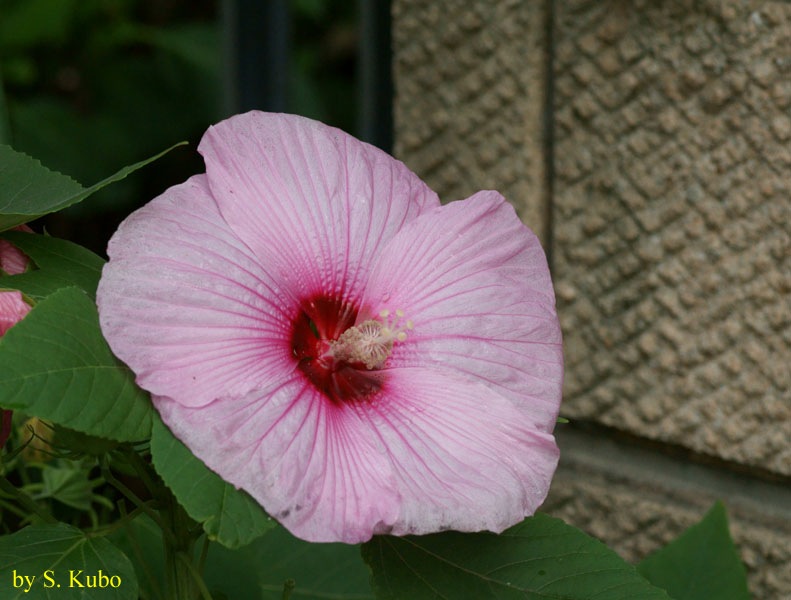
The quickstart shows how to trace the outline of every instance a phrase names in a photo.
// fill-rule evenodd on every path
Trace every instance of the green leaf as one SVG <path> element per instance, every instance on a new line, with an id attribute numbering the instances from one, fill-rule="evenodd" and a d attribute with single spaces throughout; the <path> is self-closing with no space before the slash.
<path id="1" fill-rule="evenodd" d="M 38 268 L 18 275 L 4 276 L 0 282 L 0 287 L 19 290 L 31 298 L 39 300 L 64 287 L 76 285 L 89 294 L 94 299 L 102 268 L 105 263 L 104 259 L 83 247 L 63 239 L 17 231 L 7 231 L 0 234 L 0 238 L 11 242 L 35 262 Z"/>
<path id="2" fill-rule="evenodd" d="M 88 434 L 120 441 L 136 441 L 147 439 L 150 435 L 152 408 L 148 394 L 135 385 L 133 373 L 114 357 L 100 331 L 96 307 L 84 292 L 74 287 L 60 289 L 36 305 L 23 320 L 12 327 L 0 340 L 0 406 L 18 410 Z"/>
<path id="3" fill-rule="evenodd" d="M 663 548 L 645 559 L 638 566 L 639 572 L 651 582 L 666 589 L 675 600 L 750 600 L 745 570 L 729 532 L 727 515 L 724 505 L 718 501 L 700 522 L 687 529 L 683 534 Z"/>
<path id="4" fill-rule="evenodd" d="M 288 578 L 294 580 L 296 586 L 290 596 L 291 600 L 374 600 L 370 585 L 370 572 L 361 559 L 359 546 L 338 543 L 332 544 L 309 543 L 294 537 L 284 527 L 278 527 L 243 550 L 233 551 L 217 546 L 210 549 L 205 579 L 210 590 L 216 589 L 225 593 L 229 599 L 252 597 L 264 600 L 281 600 L 284 583 Z M 249 590 L 256 588 L 261 591 L 257 594 L 250 594 Z"/>
<path id="5" fill-rule="evenodd" d="M 47 169 L 38 161 L 7 146 L 0 145 L 0 232 L 77 203 L 110 184 L 123 179 L 131 173 L 156 160 L 174 148 L 187 143 L 181 142 L 152 157 L 121 169 L 113 175 L 88 188 L 84 187 L 66 175 Z"/>
<path id="6" fill-rule="evenodd" d="M 256 501 L 245 492 L 237 489 L 206 467 L 184 444 L 174 437 L 157 415 L 152 428 L 151 445 L 152 460 L 156 470 L 191 517 L 201 523 L 208 536 L 231 549 L 247 544 L 270 529 L 276 524 Z"/>
<path id="7" fill-rule="evenodd" d="M 78 510 L 88 511 L 91 507 L 93 489 L 102 481 L 90 481 L 89 474 L 92 464 L 70 463 L 65 461 L 59 464 L 46 464 L 42 470 L 42 490 L 36 494 L 35 499 L 52 498 Z"/>
<path id="8" fill-rule="evenodd" d="M 667 594 L 641 577 L 636 569 L 599 541 L 560 520 L 540 513 L 499 534 L 447 532 L 417 537 L 376 536 L 363 547 L 363 557 L 373 571 L 373 587 L 378 600 L 470 599 L 529 600 L 668 600 Z"/>
<path id="9" fill-rule="evenodd" d="M 45 599 L 60 600 L 95 599 L 134 600 L 138 597 L 138 584 L 132 564 L 124 554 L 104 538 L 91 537 L 78 529 L 62 523 L 30 526 L 13 534 L 0 537 L 0 598 L 11 600 L 30 600 Z M 95 577 L 100 569 L 106 577 L 117 576 L 122 581 L 115 589 L 108 584 L 105 588 L 97 589 L 80 588 L 71 581 L 71 570 L 79 583 L 86 586 L 86 576 Z M 26 594 L 27 582 L 23 580 L 24 575 L 32 578 L 32 586 Z M 49 582 L 45 577 L 45 573 L 49 575 Z"/>
<path id="10" fill-rule="evenodd" d="M 55 436 L 53 445 L 59 449 L 64 449 L 77 454 L 85 454 L 93 456 L 101 456 L 109 452 L 118 446 L 118 442 L 90 435 L 55 424 L 53 428 Z"/>
<path id="11" fill-rule="evenodd" d="M 64 199 L 77 197 L 85 190 L 82 186 L 68 176 L 47 169 L 38 161 L 5 145 L 0 145 L 0 231 L 7 229 L 34 219 L 41 214 L 45 214 Z"/>
<path id="12" fill-rule="evenodd" d="M 161 598 L 161 590 L 164 586 L 165 578 L 165 561 L 162 529 L 148 515 L 142 514 L 108 535 L 107 539 L 122 551 L 131 561 L 136 572 L 141 598 Z M 152 578 L 160 589 L 159 594 L 152 585 Z"/>
<path id="13" fill-rule="evenodd" d="M 292 579 L 297 583 L 290 600 L 374 600 L 370 585 L 370 572 L 361 559 L 359 546 L 343 544 L 316 544 L 297 539 L 279 525 L 265 535 L 239 549 L 229 549 L 215 542 L 210 542 L 203 576 L 207 587 L 215 598 L 270 600 L 281 600 L 285 579 Z M 164 560 L 161 530 L 146 515 L 141 515 L 124 528 L 113 533 L 109 538 L 127 553 L 136 568 L 141 587 L 147 591 L 151 589 L 142 560 L 147 563 L 147 567 L 156 581 L 162 581 Z M 202 545 L 199 541 L 195 548 L 196 560 Z M 132 539 L 140 552 L 134 551 Z"/>

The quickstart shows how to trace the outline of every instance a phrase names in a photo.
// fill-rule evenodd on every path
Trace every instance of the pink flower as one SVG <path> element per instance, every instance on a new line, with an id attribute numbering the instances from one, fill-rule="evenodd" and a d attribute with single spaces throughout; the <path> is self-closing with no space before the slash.
<path id="1" fill-rule="evenodd" d="M 23 318 L 29 311 L 31 307 L 24 301 L 20 292 L 16 291 L 0 291 L 0 338 L 15 324 Z M 0 449 L 4 446 L 10 435 L 12 423 L 12 410 L 0 410 Z M 0 249 L 0 259 L 2 259 L 2 249 Z M 0 288 L 2 288 L 2 281 L 0 281 Z"/>
<path id="2" fill-rule="evenodd" d="M 0 239 L 0 270 L 6 274 L 11 275 L 19 274 L 25 272 L 29 261 L 28 257 L 11 243 L 5 240 Z M 32 233 L 32 230 L 26 225 L 22 225 L 14 228 L 16 230 Z"/>
<path id="3" fill-rule="evenodd" d="M 23 318 L 29 311 L 30 307 L 23 299 L 22 294 L 18 291 L 0 291 L 0 338 L 15 324 Z M 0 280 L 0 288 L 3 284 Z"/>
<path id="4" fill-rule="evenodd" d="M 2 337 L 9 328 L 24 317 L 30 309 L 29 305 L 23 301 L 21 293 L 17 291 L 0 291 L 0 337 Z M 6 274 L 11 275 L 22 273 L 26 270 L 29 260 L 27 256 L 9 242 L 0 239 L 0 270 Z M 4 446 L 10 435 L 12 420 L 12 410 L 0 410 L 0 449 Z M 33 232 L 25 224 L 13 229 L 22 231 Z M 4 286 L 0 280 L 0 289 Z"/>
<path id="5" fill-rule="evenodd" d="M 561 340 L 549 271 L 539 242 L 497 192 L 481 192 L 466 200 L 441 206 L 435 194 L 400 162 L 338 130 L 301 117 L 250 112 L 209 128 L 199 146 L 208 171 L 172 188 L 129 217 L 114 235 L 98 293 L 101 326 L 114 352 L 132 368 L 173 433 L 221 477 L 248 492 L 296 536 L 312 541 L 362 542 L 377 533 L 420 534 L 446 529 L 501 531 L 532 513 L 545 498 L 559 454 L 552 435 L 561 395 L 562 365 Z"/>

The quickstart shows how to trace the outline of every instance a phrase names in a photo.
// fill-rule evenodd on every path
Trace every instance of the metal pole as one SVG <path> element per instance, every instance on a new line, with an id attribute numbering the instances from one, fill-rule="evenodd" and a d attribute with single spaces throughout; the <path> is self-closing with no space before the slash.
<path id="1" fill-rule="evenodd" d="M 222 0 L 222 15 L 224 46 L 224 105 L 227 115 L 255 109 L 279 112 L 287 110 L 290 69 L 290 21 L 289 0 Z"/>
<path id="2" fill-rule="evenodd" d="M 391 9 L 390 0 L 358 0 L 360 36 L 358 66 L 359 113 L 358 128 L 361 139 L 390 152 L 393 144 L 393 103 L 392 60 Z"/>

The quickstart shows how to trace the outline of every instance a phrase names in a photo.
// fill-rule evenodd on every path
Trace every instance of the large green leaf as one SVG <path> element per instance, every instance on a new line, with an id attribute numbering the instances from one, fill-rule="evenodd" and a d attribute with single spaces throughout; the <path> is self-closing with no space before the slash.
<path id="1" fill-rule="evenodd" d="M 61 288 L 76 285 L 89 294 L 90 298 L 95 298 L 96 290 L 105 261 L 89 250 L 66 240 L 44 235 L 38 235 L 17 231 L 7 231 L 0 234 L 0 238 L 5 239 L 19 248 L 33 260 L 38 268 L 18 275 L 4 276 L 0 282 L 0 288 L 16 289 L 21 291 L 31 298 L 38 300 Z"/>
<path id="2" fill-rule="evenodd" d="M 247 544 L 273 527 L 276 522 L 268 516 L 260 505 L 246 493 L 226 482 L 208 468 L 181 442 L 173 436 L 160 418 L 156 417 L 152 428 L 151 451 L 154 467 L 190 516 L 200 522 L 209 537 L 232 549 Z"/>
<path id="3" fill-rule="evenodd" d="M 123 441 L 146 440 L 150 435 L 152 408 L 148 395 L 135 385 L 132 372 L 114 357 L 100 331 L 96 307 L 84 292 L 75 287 L 60 289 L 36 305 L 23 320 L 10 329 L 0 340 L 0 407 L 15 409 L 91 435 Z"/>
<path id="4" fill-rule="evenodd" d="M 638 571 L 654 584 L 663 587 L 676 600 L 749 600 L 745 569 L 730 535 L 725 507 L 721 502 L 717 502 L 701 521 L 687 530 L 675 540 L 638 564 Z"/>
<path id="5" fill-rule="evenodd" d="M 252 598 L 263 600 L 281 600 L 285 580 L 294 580 L 295 586 L 290 596 L 291 600 L 374 600 L 370 585 L 370 572 L 361 559 L 359 547 L 340 543 L 330 544 L 309 543 L 294 537 L 282 527 L 278 527 L 243 550 L 233 551 L 217 546 L 210 549 L 206 577 L 208 588 L 223 591 L 229 600 Z"/>
<path id="6" fill-rule="evenodd" d="M 112 183 L 123 179 L 131 173 L 159 158 L 174 148 L 187 142 L 181 142 L 152 157 L 121 169 L 113 175 L 88 188 L 84 187 L 69 177 L 46 168 L 38 161 L 25 154 L 15 151 L 8 146 L 0 145 L 0 231 L 25 223 L 48 213 L 57 211 L 81 201 L 97 191 Z"/>
<path id="7" fill-rule="evenodd" d="M 7 600 L 35 600 L 42 599 L 63 600 L 92 599 L 135 600 L 138 596 L 138 585 L 134 569 L 129 559 L 106 539 L 87 535 L 78 529 L 62 523 L 30 526 L 13 534 L 0 537 L 0 598 Z M 120 579 L 120 585 L 113 587 L 108 583 L 102 590 L 97 587 L 102 579 L 96 578 L 97 589 L 80 588 L 74 581 L 84 586 L 89 582 L 85 577 L 95 578 L 100 572 L 108 578 L 116 576 Z M 31 579 L 25 582 L 25 575 Z"/>
<path id="8" fill-rule="evenodd" d="M 446 532 L 418 537 L 377 536 L 363 546 L 363 557 L 373 570 L 373 586 L 378 600 L 440 600 L 495 599 L 504 600 L 668 600 L 667 594 L 644 579 L 635 569 L 602 543 L 558 519 L 540 513 L 499 534 Z"/>

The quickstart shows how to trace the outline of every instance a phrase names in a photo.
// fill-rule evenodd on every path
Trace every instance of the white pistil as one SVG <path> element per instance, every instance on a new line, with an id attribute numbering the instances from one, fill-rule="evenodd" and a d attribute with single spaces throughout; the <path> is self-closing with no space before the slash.
<path id="1" fill-rule="evenodd" d="M 397 309 L 393 320 L 388 319 L 391 312 L 385 309 L 378 314 L 381 320 L 373 319 L 365 321 L 344 331 L 337 340 L 330 342 L 330 353 L 335 359 L 353 363 L 363 363 L 368 370 L 382 367 L 387 359 L 391 354 L 395 342 L 403 342 L 408 338 L 405 329 L 413 330 L 413 321 L 406 321 L 405 326 L 399 326 L 399 322 L 404 316 L 403 310 Z"/>

